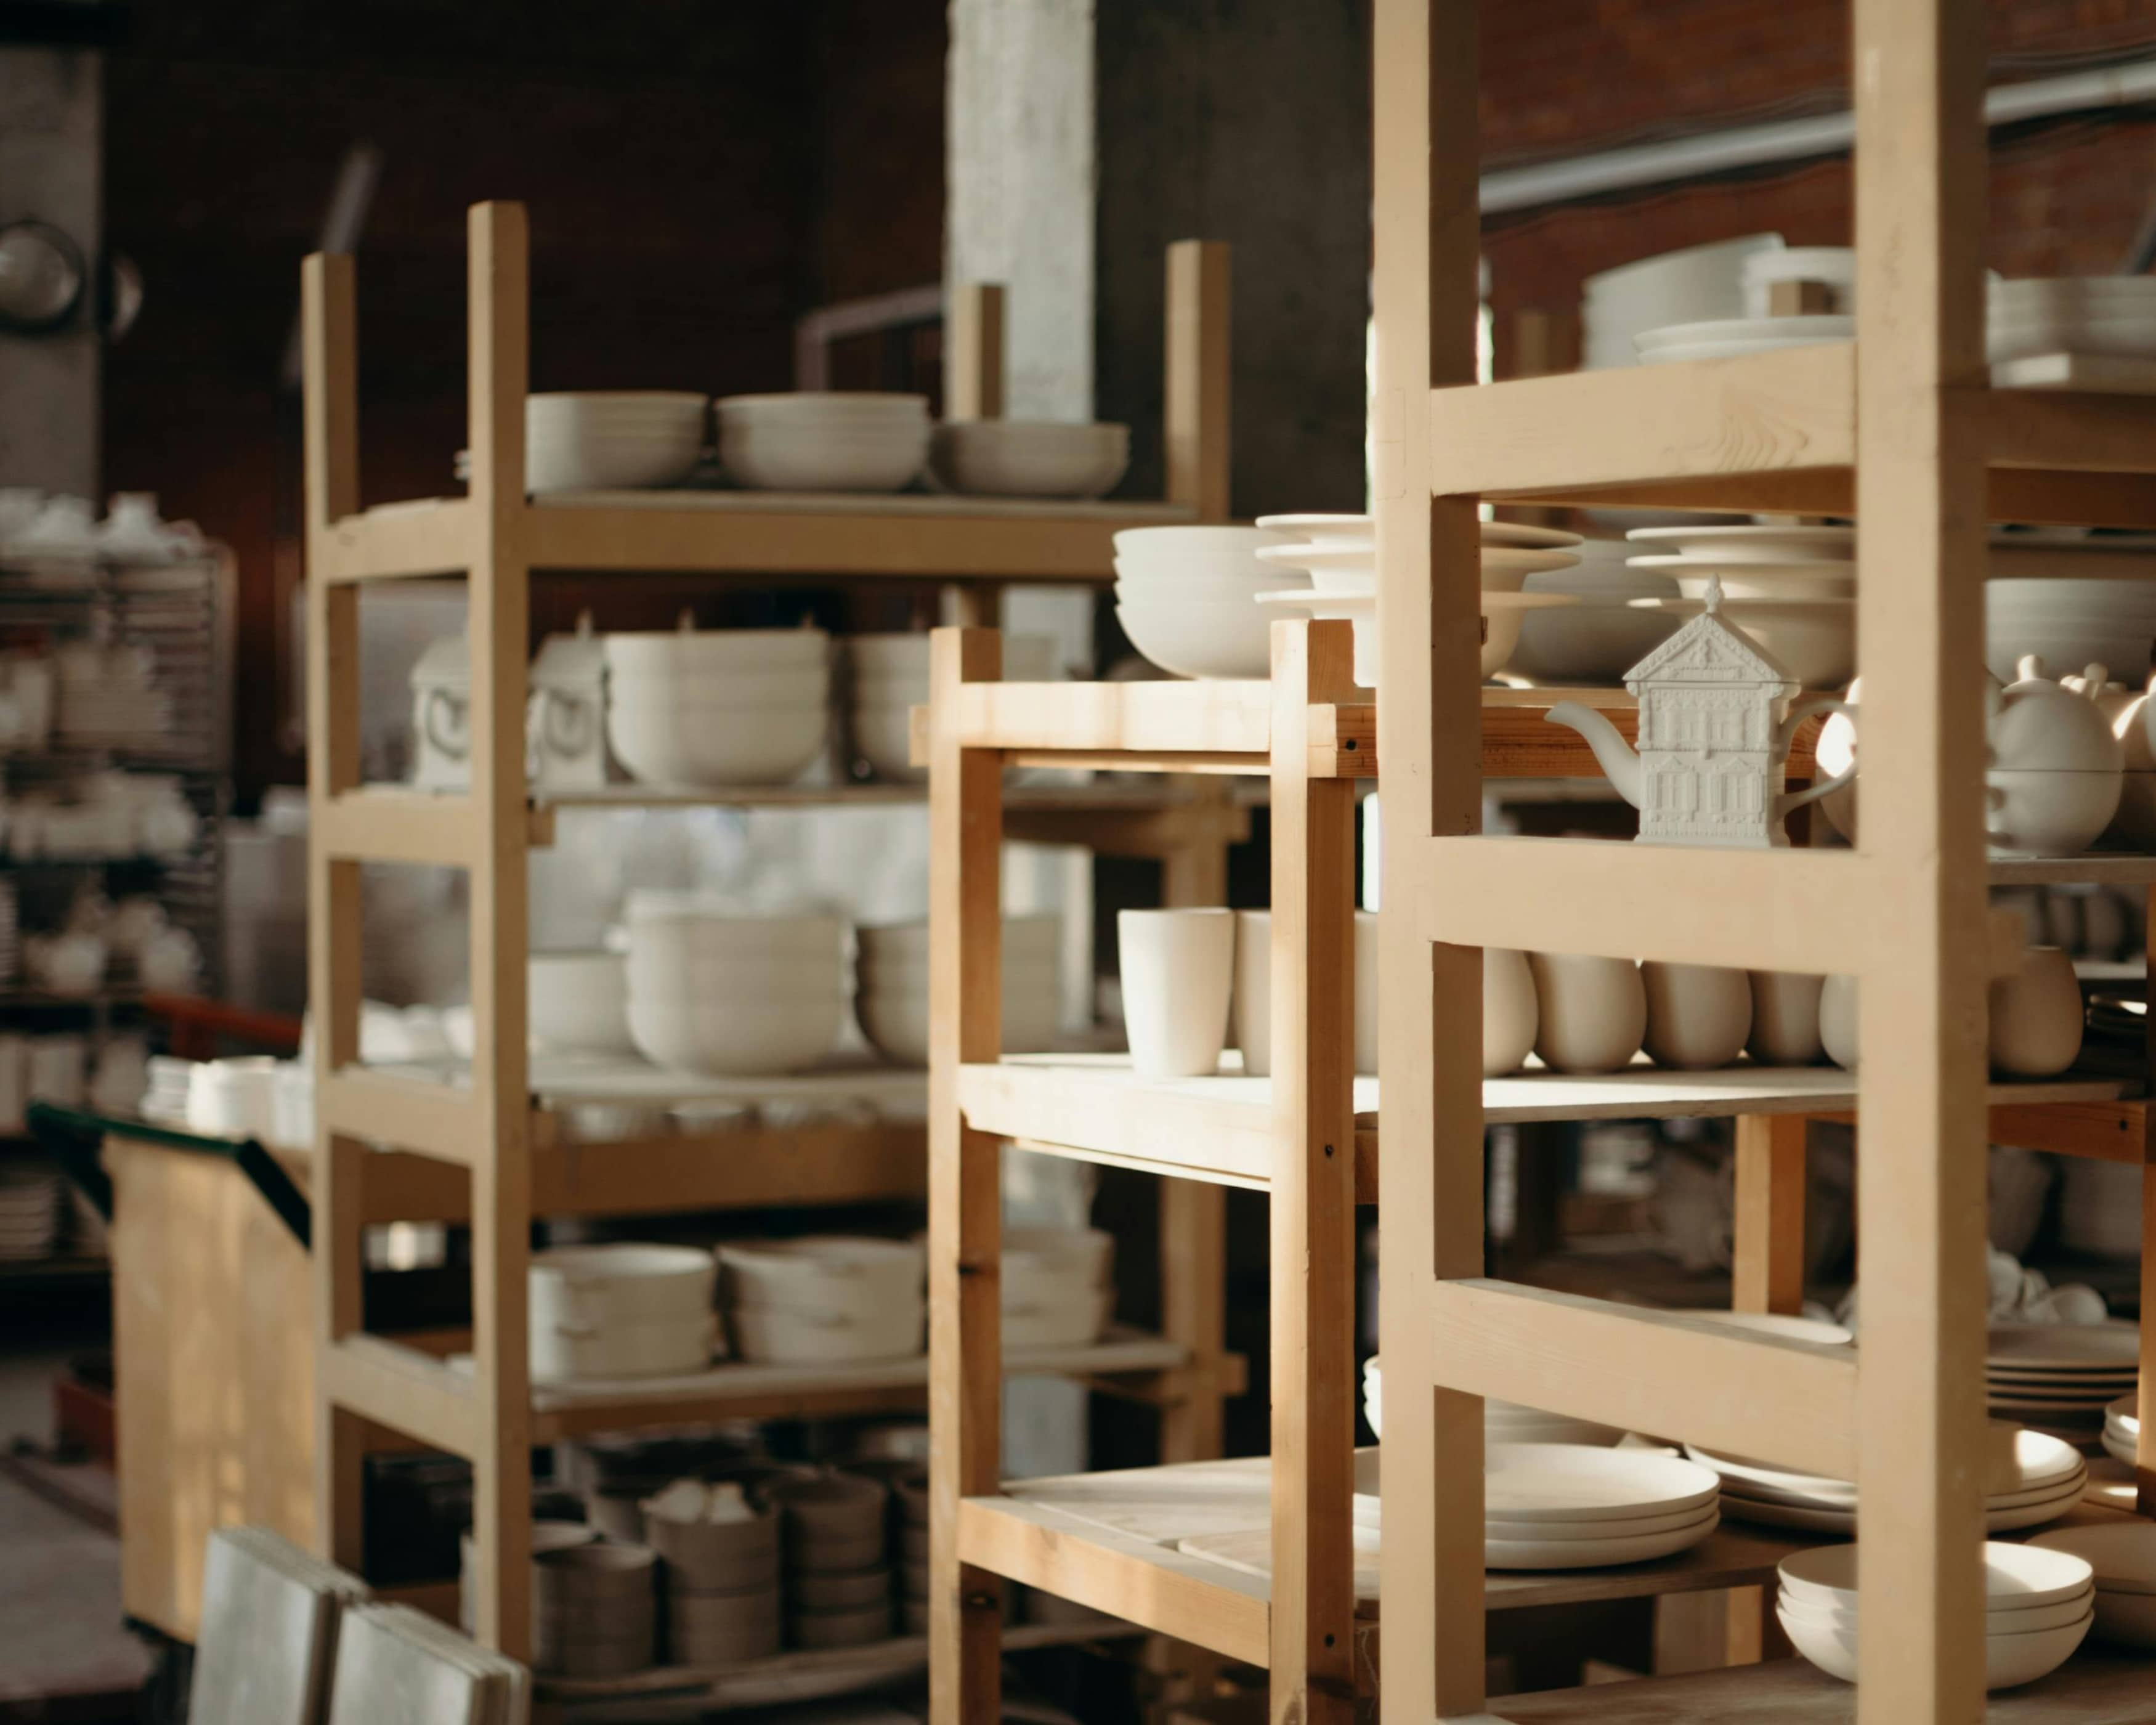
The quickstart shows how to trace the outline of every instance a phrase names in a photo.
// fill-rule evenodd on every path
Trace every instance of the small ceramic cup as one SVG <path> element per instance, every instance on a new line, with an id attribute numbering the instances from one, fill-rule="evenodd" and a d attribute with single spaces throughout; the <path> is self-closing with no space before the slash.
<path id="1" fill-rule="evenodd" d="M 1824 1050 L 1836 1065 L 1854 1072 L 1858 1064 L 1858 989 L 1856 978 L 1838 974 L 1825 978 L 1819 1003 L 1819 1030 Z"/>
<path id="2" fill-rule="evenodd" d="M 1483 1070 L 1485 1077 L 1505 1076 L 1518 1070 L 1536 1044 L 1539 1024 L 1537 989 L 1527 953 L 1511 949 L 1486 948 L 1483 954 Z"/>
<path id="3" fill-rule="evenodd" d="M 1555 1071 L 1586 1074 L 1610 1072 L 1626 1065 L 1640 1050 L 1647 1024 L 1646 998 L 1638 965 L 1632 960 L 1589 955 L 1534 952 L 1528 956 L 1537 997 L 1538 1020 L 1535 1051 Z"/>
<path id="4" fill-rule="evenodd" d="M 1149 1078 L 1209 1076 L 1216 1071 L 1225 1042 L 1235 966 L 1236 924 L 1234 913 L 1222 907 L 1121 911 L 1118 919 L 1120 976 L 1127 1034 L 1134 1066 L 1140 1075 Z"/>
<path id="5" fill-rule="evenodd" d="M 1993 980 L 1989 991 L 1990 1062 L 2002 1076 L 2025 1078 L 2051 1077 L 2070 1068 L 2081 1050 L 2085 1018 L 2084 1003 L 2070 957 L 2059 947 L 2041 947 L 2027 949 L 2020 974 Z"/>
<path id="6" fill-rule="evenodd" d="M 1680 1070 L 1708 1070 L 1727 1065 L 1742 1052 L 1752 1029 L 1753 1005 L 1748 973 L 1739 969 L 1649 960 L 1640 966 L 1648 1014 L 1643 1042 L 1649 1056 L 1662 1067 Z"/>
<path id="7" fill-rule="evenodd" d="M 1790 1066 L 1815 1065 L 1823 1053 L 1820 1031 L 1820 996 L 1825 980 L 1822 976 L 1791 973 L 1749 972 L 1753 1024 L 1746 1045 L 1755 1060 L 1769 1065 Z"/>

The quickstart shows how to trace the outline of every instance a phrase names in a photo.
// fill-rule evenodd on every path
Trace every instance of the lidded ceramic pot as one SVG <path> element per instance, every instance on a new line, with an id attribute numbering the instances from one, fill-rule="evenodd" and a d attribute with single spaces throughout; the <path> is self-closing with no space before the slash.
<path id="1" fill-rule="evenodd" d="M 2019 661 L 2019 680 L 2003 690 L 1986 691 L 1990 764 L 1987 774 L 1987 831 L 1994 855 L 2068 856 L 2084 851 L 2109 825 L 2120 801 L 2125 752 L 2097 698 L 2108 678 L 2104 666 L 2091 664 L 2079 677 L 2063 683 L 2046 678 L 2041 660 L 2030 655 Z"/>
<path id="2" fill-rule="evenodd" d="M 581 613 L 575 633 L 548 635 L 530 668 L 526 719 L 527 770 L 534 788 L 557 790 L 598 788 L 606 783 L 605 704 L 607 666 L 603 642 L 594 634 L 591 613 Z"/>
<path id="3" fill-rule="evenodd" d="M 414 740 L 412 783 L 419 788 L 442 791 L 469 789 L 470 732 L 470 649 L 468 636 L 460 633 L 436 639 L 422 652 L 409 674 Z"/>

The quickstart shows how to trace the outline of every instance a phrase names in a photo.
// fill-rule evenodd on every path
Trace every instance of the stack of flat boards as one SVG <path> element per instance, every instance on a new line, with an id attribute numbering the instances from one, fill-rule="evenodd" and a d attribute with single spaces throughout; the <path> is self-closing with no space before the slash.
<path id="1" fill-rule="evenodd" d="M 342 1611 L 369 1598 L 367 1584 L 303 1551 L 270 1530 L 254 1527 L 218 1529 L 208 1539 L 201 1623 L 190 1702 L 190 1717 L 219 1725 L 324 1725 Z"/>
<path id="2" fill-rule="evenodd" d="M 530 1673 L 519 1662 L 480 1647 L 457 1631 L 409 1607 L 361 1604 L 346 1612 L 337 1645 L 327 1725 L 530 1725 Z"/>

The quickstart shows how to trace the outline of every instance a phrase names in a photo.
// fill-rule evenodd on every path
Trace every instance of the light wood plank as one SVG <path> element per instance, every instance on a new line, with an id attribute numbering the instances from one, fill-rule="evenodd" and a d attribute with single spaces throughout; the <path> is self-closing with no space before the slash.
<path id="1" fill-rule="evenodd" d="M 336 860 L 429 865 L 470 869 L 481 847 L 483 816 L 469 797 L 384 788 L 370 788 L 325 798 L 318 813 L 320 826 L 314 840 Z"/>
<path id="2" fill-rule="evenodd" d="M 320 1352 L 316 1367 L 323 1393 L 334 1406 L 454 1455 L 475 1460 L 485 1432 L 472 1385 L 442 1361 L 410 1347 L 372 1334 L 354 1333 Z"/>
<path id="3" fill-rule="evenodd" d="M 1201 521 L 1225 521 L 1230 511 L 1231 280 L 1230 248 L 1219 242 L 1186 240 L 1170 244 L 1167 262 L 1163 434 L 1168 501 L 1193 509 Z"/>
<path id="4" fill-rule="evenodd" d="M 1734 1147 L 1734 1240 L 1732 1305 L 1737 1311 L 1794 1314 L 1800 1311 L 1804 1299 L 1806 1179 L 1806 1121 L 1797 1116 L 1738 1116 Z"/>
<path id="5" fill-rule="evenodd" d="M 468 572 L 480 552 L 482 521 L 474 504 L 464 499 L 440 498 L 380 506 L 360 513 L 346 513 L 326 523 L 318 533 L 324 578 L 339 583 L 440 577 Z"/>
<path id="6" fill-rule="evenodd" d="M 951 288 L 946 309 L 944 417 L 947 421 L 999 419 L 1004 416 L 1005 392 L 1005 289 L 998 284 L 963 283 Z"/>
<path id="7" fill-rule="evenodd" d="M 376 1073 L 360 1067 L 348 1067 L 317 1075 L 315 1106 L 321 1130 L 368 1142 L 384 1143 L 466 1168 L 474 1166 L 483 1154 L 480 1137 L 487 1123 L 480 1104 L 470 1090 Z"/>

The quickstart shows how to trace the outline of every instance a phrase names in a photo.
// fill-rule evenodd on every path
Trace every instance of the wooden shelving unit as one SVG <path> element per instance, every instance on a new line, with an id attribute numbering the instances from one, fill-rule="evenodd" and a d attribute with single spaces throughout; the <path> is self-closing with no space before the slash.
<path id="1" fill-rule="evenodd" d="M 562 1435 L 733 1416 L 809 1415 L 919 1406 L 927 1389 L 925 1359 L 870 1370 L 802 1372 L 737 1366 L 644 1384 L 532 1386 L 528 1378 L 526 1281 L 533 1219 L 918 1199 L 929 1187 L 923 1126 L 822 1124 L 580 1146 L 556 1111 L 577 1088 L 536 1068 L 526 1050 L 526 854 L 552 841 L 556 810 L 581 805 L 804 807 L 920 802 L 920 787 L 882 785 L 684 793 L 636 788 L 533 798 L 523 761 L 531 580 L 548 570 L 664 572 L 723 581 L 939 581 L 964 616 L 993 618 L 1002 583 L 1110 580 L 1112 533 L 1122 526 L 1224 519 L 1227 499 L 1228 258 L 1224 246 L 1187 241 L 1169 251 L 1164 414 L 1168 494 L 1162 502 L 1040 504 L 947 497 L 811 497 L 739 493 L 526 495 L 523 460 L 528 336 L 527 239 L 521 207 L 496 203 L 470 213 L 469 495 L 359 509 L 354 267 L 350 257 L 313 256 L 303 270 L 310 624 L 311 973 L 318 1127 L 314 1178 L 318 1527 L 324 1555 L 364 1574 L 360 1496 L 366 1451 L 418 1440 L 473 1462 L 478 1634 L 514 1655 L 527 1652 L 531 1445 Z M 471 667 L 471 791 L 455 796 L 361 783 L 358 765 L 358 605 L 369 583 L 449 575 L 467 583 Z M 368 1069 L 359 1061 L 360 870 L 368 863 L 447 865 L 469 873 L 475 1058 L 459 1072 Z M 1061 1373 L 1160 1404 L 1170 1461 L 1218 1454 L 1221 1398 L 1240 1388 L 1240 1363 L 1224 1354 L 1220 1194 L 1193 1188 L 1163 1219 L 1163 1335 L 1112 1332 L 1091 1348 L 1012 1356 L 1012 1367 Z M 1248 834 L 1248 814 L 1215 782 L 1189 779 L 1132 793 L 1116 786 L 1035 787 L 1013 796 L 1013 835 L 1159 859 L 1172 902 L 1211 902 L 1224 891 L 1226 848 Z M 473 1318 L 467 1358 L 366 1332 L 360 1306 L 362 1230 L 378 1222 L 467 1219 L 472 1226 Z M 972 286 L 956 291 L 950 417 L 1000 413 L 999 290 Z M 732 1692 L 786 1693 L 782 1660 L 766 1673 L 728 1673 Z M 773 1084 L 814 1091 L 851 1081 L 836 1074 Z"/>

